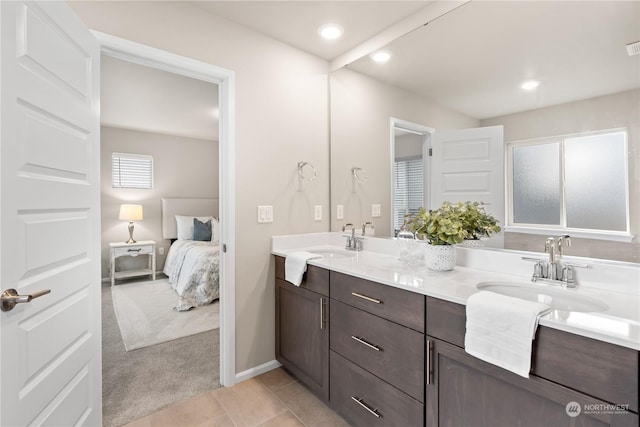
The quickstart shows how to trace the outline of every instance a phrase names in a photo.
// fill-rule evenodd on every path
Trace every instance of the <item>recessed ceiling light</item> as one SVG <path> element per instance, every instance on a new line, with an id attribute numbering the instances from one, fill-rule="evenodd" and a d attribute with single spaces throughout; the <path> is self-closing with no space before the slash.
<path id="1" fill-rule="evenodd" d="M 390 60 L 391 56 L 391 54 L 387 51 L 378 51 L 371 54 L 371 59 L 376 62 L 380 63 L 384 63 Z"/>
<path id="2" fill-rule="evenodd" d="M 535 80 L 525 81 L 521 86 L 521 88 L 525 90 L 533 90 L 535 89 L 539 86 L 540 82 Z"/>
<path id="3" fill-rule="evenodd" d="M 339 38 L 343 33 L 343 28 L 337 24 L 330 23 L 322 26 L 318 29 L 319 34 L 324 38 L 328 40 L 333 40 Z"/>

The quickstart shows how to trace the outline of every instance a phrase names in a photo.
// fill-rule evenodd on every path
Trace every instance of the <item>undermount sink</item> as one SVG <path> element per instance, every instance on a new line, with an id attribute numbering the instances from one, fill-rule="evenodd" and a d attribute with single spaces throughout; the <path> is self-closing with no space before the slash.
<path id="1" fill-rule="evenodd" d="M 476 289 L 490 291 L 504 295 L 542 303 L 549 305 L 552 309 L 556 310 L 580 312 L 601 312 L 609 309 L 608 305 L 588 296 L 578 294 L 573 290 L 569 290 L 558 287 L 552 287 L 548 285 L 519 283 L 513 282 L 488 281 L 476 284 Z"/>
<path id="2" fill-rule="evenodd" d="M 313 249 L 308 251 L 315 254 L 321 255 L 325 258 L 331 259 L 350 258 L 354 256 L 355 252 L 351 251 L 336 249 Z"/>

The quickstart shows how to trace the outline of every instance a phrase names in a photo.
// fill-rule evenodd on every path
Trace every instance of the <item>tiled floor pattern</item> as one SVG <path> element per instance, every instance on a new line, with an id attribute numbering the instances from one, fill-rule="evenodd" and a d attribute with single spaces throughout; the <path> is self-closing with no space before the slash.
<path id="1" fill-rule="evenodd" d="M 194 397 L 170 406 L 150 415 L 126 425 L 125 427 L 212 427 L 216 426 L 279 427 L 348 427 L 347 423 L 321 401 L 308 391 L 294 378 L 281 368 L 278 368 L 229 388 L 220 388 Z"/>

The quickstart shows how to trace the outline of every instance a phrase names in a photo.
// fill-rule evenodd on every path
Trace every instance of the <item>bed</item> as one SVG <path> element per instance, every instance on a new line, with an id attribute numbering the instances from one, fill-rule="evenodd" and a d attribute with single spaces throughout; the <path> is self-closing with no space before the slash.
<path id="1" fill-rule="evenodd" d="M 185 311 L 195 307 L 208 304 L 219 298 L 219 227 L 217 218 L 218 210 L 218 199 L 204 199 L 162 198 L 162 226 L 163 238 L 171 240 L 172 244 L 169 249 L 163 271 L 168 276 L 170 284 L 177 294 L 176 311 Z M 211 235 L 210 240 L 206 240 L 207 222 Z M 194 223 L 194 218 L 199 221 Z"/>

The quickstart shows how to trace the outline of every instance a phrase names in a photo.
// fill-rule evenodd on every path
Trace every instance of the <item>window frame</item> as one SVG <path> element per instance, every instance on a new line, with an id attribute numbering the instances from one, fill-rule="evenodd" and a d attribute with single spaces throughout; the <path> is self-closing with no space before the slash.
<path id="1" fill-rule="evenodd" d="M 142 154 L 126 153 L 116 152 L 112 152 L 111 157 L 111 182 L 112 188 L 117 189 L 149 190 L 154 188 L 154 160 L 152 155 Z M 122 172 L 120 169 L 120 185 L 116 185 L 114 178 L 115 174 L 114 169 L 114 163 L 116 159 L 125 159 L 148 160 L 150 164 L 149 171 L 149 187 L 131 186 L 122 186 Z"/>
<path id="2" fill-rule="evenodd" d="M 629 161 L 628 141 L 629 137 L 628 128 L 615 128 L 595 131 L 583 132 L 515 141 L 506 141 L 505 146 L 505 160 L 506 170 L 505 177 L 506 181 L 505 190 L 505 211 L 506 224 L 504 228 L 505 232 L 512 232 L 532 234 L 569 234 L 575 237 L 626 242 L 630 242 L 634 239 L 630 227 Z M 565 140 L 573 138 L 595 136 L 616 133 L 624 133 L 624 173 L 626 198 L 625 203 L 626 230 L 622 231 L 573 228 L 567 226 L 565 175 L 565 151 L 564 144 Z M 558 171 L 560 178 L 559 200 L 560 206 L 560 225 L 519 223 L 514 223 L 513 148 L 518 147 L 534 146 L 554 143 L 559 143 L 559 160 Z"/>

